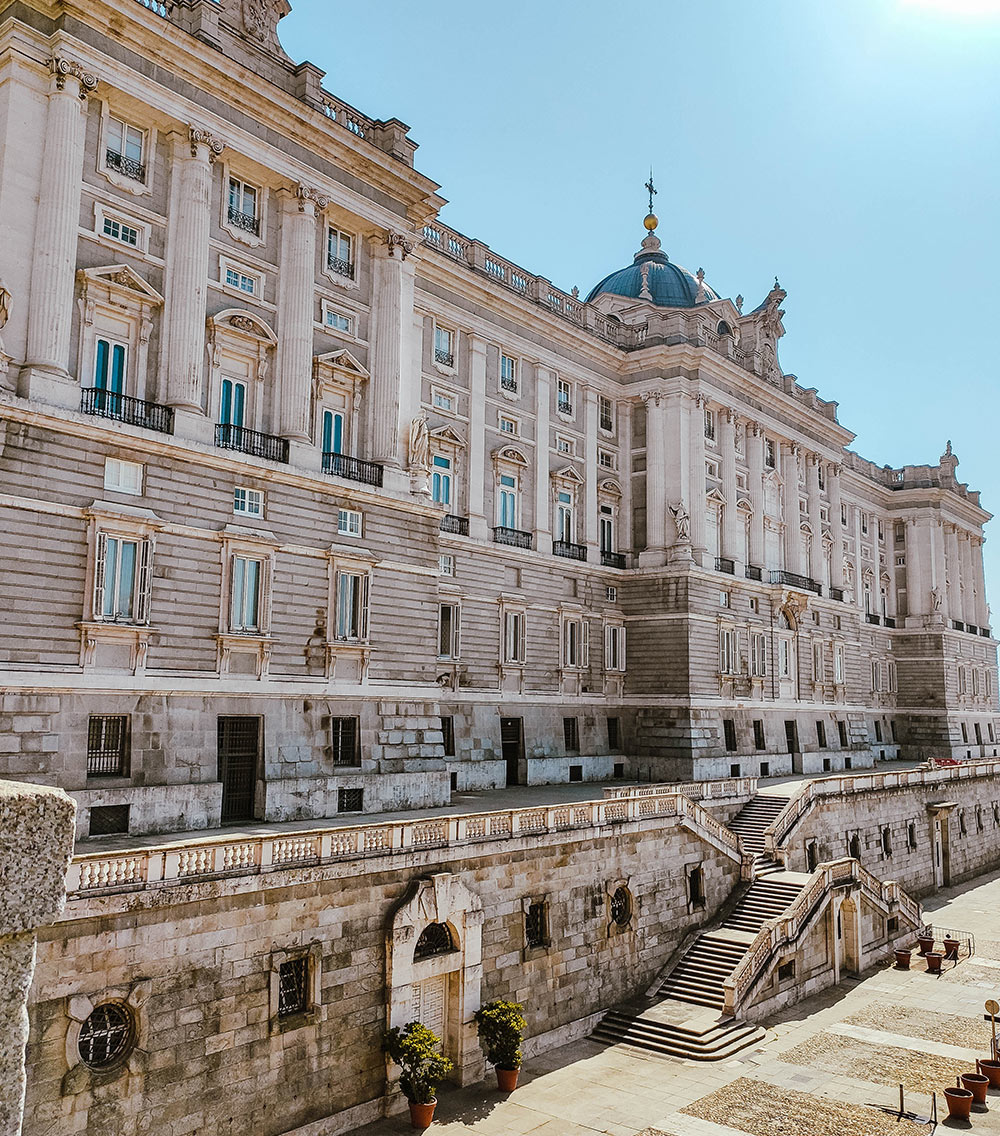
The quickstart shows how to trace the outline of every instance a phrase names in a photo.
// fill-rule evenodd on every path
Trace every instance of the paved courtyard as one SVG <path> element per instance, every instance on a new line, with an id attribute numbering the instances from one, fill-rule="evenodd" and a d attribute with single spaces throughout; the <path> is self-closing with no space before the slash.
<path id="1" fill-rule="evenodd" d="M 905 1136 L 932 1131 L 930 1124 L 898 1117 L 899 1083 L 903 1083 L 906 1112 L 921 1119 L 929 1116 L 932 1090 L 937 1092 L 940 1127 L 1000 1136 L 1000 1090 L 990 1090 L 988 1112 L 973 1112 L 972 1125 L 947 1123 L 943 1089 L 954 1084 L 957 1073 L 975 1071 L 974 1058 L 988 1056 L 990 1026 L 983 1018 L 985 1000 L 1000 997 L 1000 872 L 933 896 L 925 904 L 926 919 L 941 927 L 971 931 L 976 937 L 977 955 L 932 978 L 914 955 L 914 970 L 878 969 L 793 1007 L 766 1023 L 770 1028 L 763 1044 L 723 1063 L 704 1063 L 660 1057 L 624 1046 L 606 1047 L 584 1039 L 527 1061 L 520 1086 L 509 1098 L 497 1093 L 492 1075 L 483 1085 L 442 1092 L 433 1131 L 443 1136 L 741 1136 Z M 363 1136 L 388 1136 L 412 1131 L 406 1113 L 365 1127 Z"/>

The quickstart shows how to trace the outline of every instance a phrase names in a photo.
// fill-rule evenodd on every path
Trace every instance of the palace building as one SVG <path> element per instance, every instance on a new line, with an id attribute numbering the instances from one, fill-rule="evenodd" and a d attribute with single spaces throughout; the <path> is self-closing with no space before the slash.
<path id="1" fill-rule="evenodd" d="M 2 598 L 0 776 L 64 787 L 78 802 L 78 836 L 170 832 L 242 821 L 303 819 L 446 804 L 453 790 L 620 777 L 684 780 L 852 769 L 893 757 L 988 757 L 998 753 L 997 659 L 981 565 L 985 508 L 959 477 L 950 444 L 937 462 L 892 469 L 857 455 L 835 404 L 780 369 L 785 293 L 778 284 L 760 302 L 726 298 L 668 256 L 669 237 L 650 210 L 636 255 L 582 296 L 567 292 L 439 221 L 439 186 L 414 167 L 416 146 L 401 120 L 374 121 L 326 90 L 320 68 L 288 58 L 277 39 L 286 0 L 0 0 L 0 491 Z"/>

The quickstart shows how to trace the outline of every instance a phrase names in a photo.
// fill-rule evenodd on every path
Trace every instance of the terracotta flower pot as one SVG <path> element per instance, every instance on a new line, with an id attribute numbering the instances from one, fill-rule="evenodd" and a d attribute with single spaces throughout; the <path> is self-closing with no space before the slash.
<path id="1" fill-rule="evenodd" d="M 950 1119 L 969 1119 L 973 1100 L 973 1093 L 967 1089 L 955 1088 L 946 1088 L 944 1092 L 948 1107 Z"/>
<path id="2" fill-rule="evenodd" d="M 928 973 L 937 974 L 941 973 L 941 967 L 943 956 L 940 952 L 928 951 L 925 956 Z"/>
<path id="3" fill-rule="evenodd" d="M 519 1068 L 507 1069 L 496 1067 L 496 1071 L 499 1091 L 507 1093 L 513 1092 L 517 1086 L 519 1074 Z"/>
<path id="4" fill-rule="evenodd" d="M 908 949 L 897 949 L 895 952 L 895 961 L 897 969 L 908 970 L 910 966 L 912 952 Z"/>
<path id="5" fill-rule="evenodd" d="M 973 1094 L 973 1105 L 985 1105 L 987 1100 L 987 1090 L 989 1086 L 989 1079 L 984 1075 L 972 1073 L 961 1074 L 962 1086 Z"/>
<path id="6" fill-rule="evenodd" d="M 933 936 L 928 936 L 922 935 L 918 937 L 919 955 L 924 956 L 934 950 L 934 940 Z"/>
<path id="7" fill-rule="evenodd" d="M 982 1060 L 978 1062 L 978 1067 L 981 1074 L 985 1076 L 988 1080 L 990 1087 L 1000 1089 L 1000 1061 L 986 1060 Z"/>
<path id="8" fill-rule="evenodd" d="M 957 961 L 960 943 L 958 940 L 950 938 L 944 938 L 944 955 L 945 959 Z"/>
<path id="9" fill-rule="evenodd" d="M 409 1102 L 410 1120 L 413 1128 L 422 1130 L 428 1128 L 432 1122 L 437 1102 L 436 1098 L 428 1103 Z"/>

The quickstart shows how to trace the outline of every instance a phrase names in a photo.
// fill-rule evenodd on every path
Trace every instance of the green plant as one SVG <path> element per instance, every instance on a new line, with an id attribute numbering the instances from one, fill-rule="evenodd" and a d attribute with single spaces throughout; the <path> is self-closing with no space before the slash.
<path id="1" fill-rule="evenodd" d="M 436 1099 L 436 1087 L 452 1068 L 452 1061 L 437 1051 L 441 1041 L 431 1030 L 418 1021 L 413 1021 L 389 1030 L 382 1046 L 389 1057 L 401 1067 L 400 1086 L 407 1099 L 414 1103 L 426 1104 Z"/>
<path id="2" fill-rule="evenodd" d="M 488 1062 L 499 1068 L 510 1070 L 520 1068 L 522 1062 L 521 1043 L 526 1024 L 523 1014 L 523 1006 L 517 1003 L 503 1000 L 495 1000 L 483 1006 L 475 1015 L 480 1041 Z"/>

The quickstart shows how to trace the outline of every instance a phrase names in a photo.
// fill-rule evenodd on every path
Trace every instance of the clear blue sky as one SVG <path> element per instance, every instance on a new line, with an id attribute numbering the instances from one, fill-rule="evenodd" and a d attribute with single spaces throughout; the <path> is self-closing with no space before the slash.
<path id="1" fill-rule="evenodd" d="M 503 3 L 295 0 L 281 26 L 282 42 L 293 59 L 309 59 L 328 72 L 324 85 L 374 118 L 398 117 L 410 125 L 419 169 L 442 184 L 442 220 L 561 287 L 587 289 L 607 272 L 632 261 L 647 203 L 641 186 L 654 166 L 661 240 L 673 260 L 705 273 L 715 290 L 757 304 L 777 274 L 788 293 L 781 365 L 840 404 L 840 420 L 859 435 L 854 448 L 879 464 L 935 462 L 950 437 L 961 462 L 959 474 L 1000 515 L 998 412 L 1000 408 L 1000 0 L 648 0 L 645 4 L 588 0 L 507 0 Z M 1000 520 L 987 529 L 987 583 L 1000 627 L 1000 527 Z"/>

